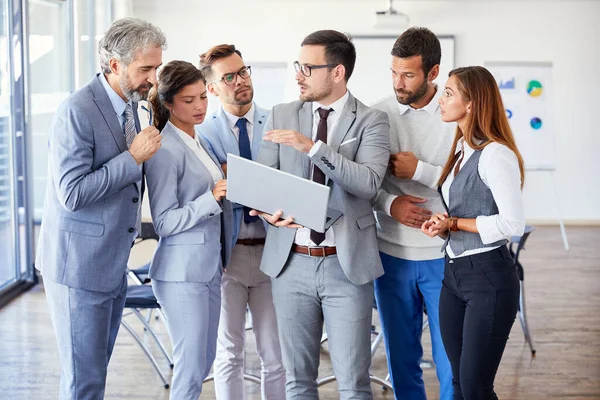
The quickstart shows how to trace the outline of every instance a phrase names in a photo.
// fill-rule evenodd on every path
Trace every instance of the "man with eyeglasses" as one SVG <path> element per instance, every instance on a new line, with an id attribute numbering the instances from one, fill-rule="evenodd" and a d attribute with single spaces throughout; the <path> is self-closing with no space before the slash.
<path id="1" fill-rule="evenodd" d="M 318 399 L 316 379 L 318 374 L 320 343 L 324 323 L 328 337 L 328 345 L 341 399 L 372 399 L 369 371 L 371 362 L 370 331 L 374 299 L 373 282 L 383 271 L 377 248 L 376 223 L 371 204 L 384 178 L 390 154 L 388 117 L 385 113 L 365 106 L 348 92 L 346 85 L 355 65 L 356 51 L 349 37 L 337 31 L 325 30 L 309 34 L 302 43 L 299 58 L 296 64 L 296 79 L 300 89 L 300 101 L 275 106 L 269 117 L 257 162 L 331 187 L 329 207 L 344 213 L 324 234 L 293 224 L 293 218 L 281 219 L 282 211 L 272 215 L 259 213 L 270 224 L 260 269 L 273 278 L 273 294 L 287 379 L 286 392 L 288 399 L 305 398 Z M 254 209 L 250 214 L 259 215 Z"/>
<path id="2" fill-rule="evenodd" d="M 230 262 L 222 277 L 222 298 L 216 357 L 214 368 L 216 397 L 220 400 L 237 400 L 245 398 L 243 376 L 244 370 L 245 314 L 248 305 L 252 316 L 253 330 L 256 338 L 258 355 L 261 361 L 261 397 L 266 400 L 278 400 L 284 398 L 285 371 L 282 365 L 276 318 L 271 291 L 271 279 L 259 269 L 266 236 L 265 227 L 258 217 L 249 215 L 249 208 L 234 204 L 235 223 L 233 239 L 235 243 Z M 221 108 L 196 129 L 206 140 L 226 172 L 227 153 L 255 160 L 262 139 L 265 122 L 269 112 L 253 102 L 253 90 L 250 66 L 245 65 L 240 52 L 232 45 L 223 44 L 211 48 L 200 56 L 200 67 L 208 81 L 208 91 L 221 101 Z"/>

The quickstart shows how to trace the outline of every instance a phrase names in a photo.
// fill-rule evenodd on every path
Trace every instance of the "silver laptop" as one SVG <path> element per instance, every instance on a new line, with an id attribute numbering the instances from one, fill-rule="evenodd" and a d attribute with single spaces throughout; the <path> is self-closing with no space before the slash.
<path id="1" fill-rule="evenodd" d="M 296 223 L 319 232 L 324 232 L 343 214 L 339 211 L 328 208 L 330 187 L 272 168 L 268 167 L 232 154 L 228 154 L 227 161 L 227 200 L 264 212 L 272 214 L 279 210 L 283 211 L 283 219 L 291 215 Z"/>

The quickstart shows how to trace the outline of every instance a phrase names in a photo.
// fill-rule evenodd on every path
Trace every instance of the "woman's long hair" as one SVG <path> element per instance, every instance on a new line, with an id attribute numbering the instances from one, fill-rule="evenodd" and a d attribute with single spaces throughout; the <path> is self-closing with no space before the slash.
<path id="1" fill-rule="evenodd" d="M 457 126 L 456 133 L 449 157 L 443 169 L 437 185 L 442 185 L 448 176 L 457 160 L 456 147 L 460 138 L 464 137 L 465 142 L 473 149 L 480 150 L 492 142 L 503 144 L 513 151 L 517 157 L 520 170 L 522 189 L 524 182 L 524 162 L 515 142 L 505 111 L 500 93 L 495 79 L 488 70 L 480 66 L 473 66 L 454 69 L 448 75 L 456 77 L 458 89 L 465 102 L 470 101 L 472 106 L 466 124 L 465 133 Z"/>
<path id="2" fill-rule="evenodd" d="M 192 64 L 185 61 L 176 60 L 168 63 L 162 68 L 158 75 L 157 83 L 151 90 L 148 99 L 152 107 L 153 119 L 152 123 L 160 132 L 164 128 L 170 117 L 170 113 L 164 103 L 171 104 L 175 95 L 181 91 L 184 87 L 202 80 L 206 84 L 205 78 L 202 72 Z"/>

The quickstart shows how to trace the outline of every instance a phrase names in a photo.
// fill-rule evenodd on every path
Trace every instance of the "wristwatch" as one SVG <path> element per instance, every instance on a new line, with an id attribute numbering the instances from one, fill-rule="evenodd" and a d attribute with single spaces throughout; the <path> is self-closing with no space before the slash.
<path id="1" fill-rule="evenodd" d="M 458 226 L 458 218 L 456 217 L 451 217 L 451 221 L 450 230 L 451 232 L 455 232 L 459 231 Z"/>

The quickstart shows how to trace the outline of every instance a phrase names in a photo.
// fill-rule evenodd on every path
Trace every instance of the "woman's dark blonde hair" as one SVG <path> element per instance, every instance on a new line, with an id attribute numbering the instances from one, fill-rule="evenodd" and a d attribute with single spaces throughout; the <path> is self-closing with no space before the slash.
<path id="1" fill-rule="evenodd" d="M 471 102 L 471 109 L 464 132 L 457 126 L 456 133 L 449 157 L 443 169 L 437 185 L 442 185 L 452 170 L 459 155 L 455 154 L 458 141 L 462 136 L 469 147 L 479 151 L 492 142 L 503 144 L 513 151 L 517 157 L 520 170 L 522 189 L 524 182 L 524 162 L 515 142 L 505 111 L 500 93 L 495 79 L 488 70 L 480 66 L 472 66 L 454 69 L 449 73 L 449 77 L 455 76 L 457 81 L 457 87 L 464 101 Z"/>
<path id="2" fill-rule="evenodd" d="M 150 92 L 149 97 L 149 101 L 152 107 L 153 117 L 152 123 L 158 130 L 162 130 L 170 118 L 169 110 L 165 107 L 165 103 L 171 104 L 175 95 L 180 92 L 183 88 L 199 81 L 206 83 L 204 75 L 199 69 L 189 62 L 176 60 L 168 63 L 161 69 L 158 75 L 157 83 Z"/>

